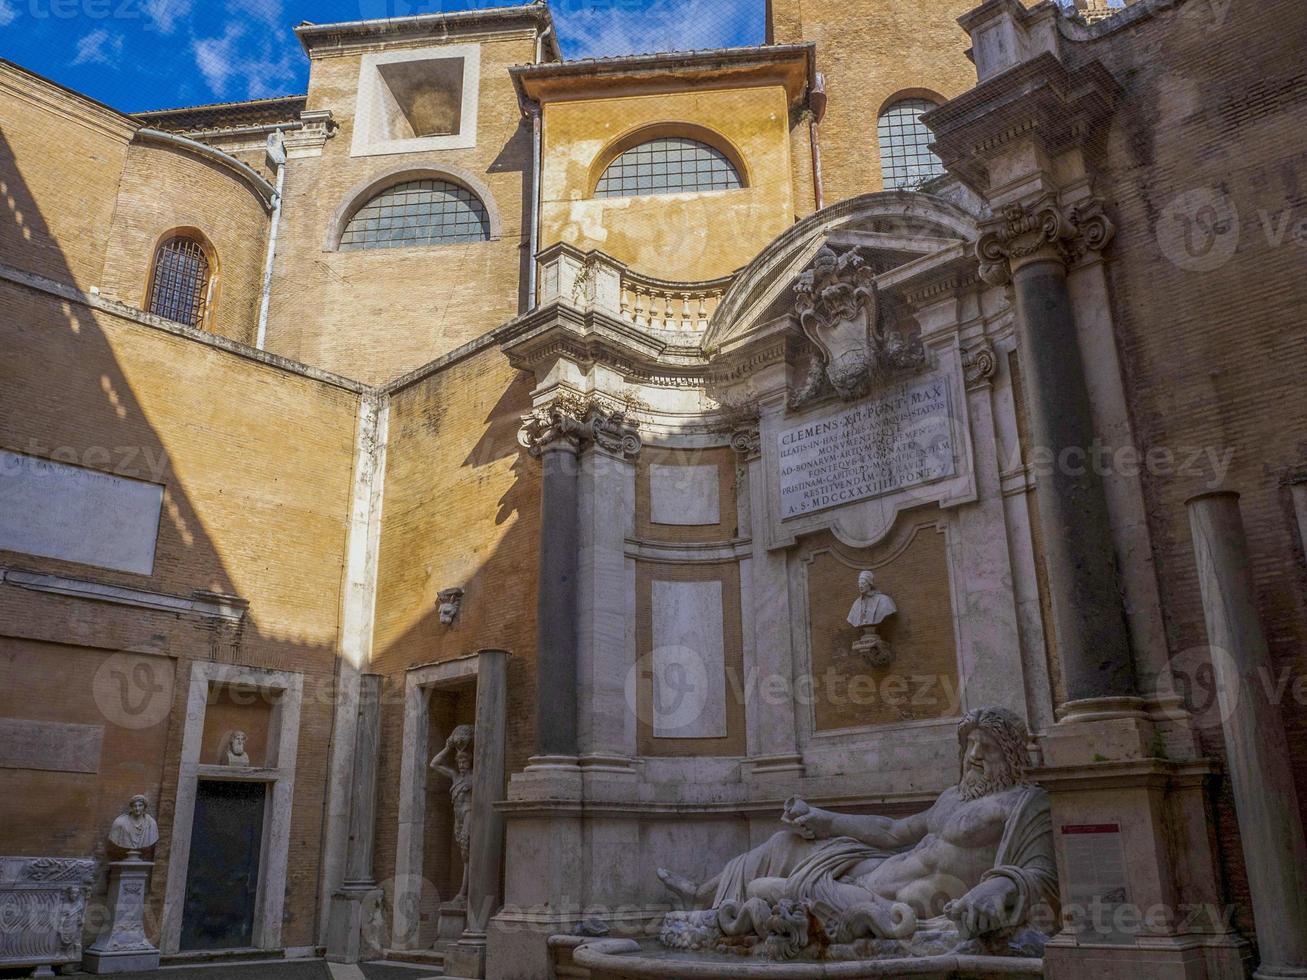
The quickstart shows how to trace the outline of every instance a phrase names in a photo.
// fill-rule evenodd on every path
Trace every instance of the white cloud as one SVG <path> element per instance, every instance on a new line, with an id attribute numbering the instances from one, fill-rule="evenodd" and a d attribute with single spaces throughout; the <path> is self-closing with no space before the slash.
<path id="1" fill-rule="evenodd" d="M 564 1 L 554 11 L 565 56 L 571 59 L 615 56 L 629 54 L 725 47 L 760 41 L 764 14 L 761 0 L 656 0 L 643 6 L 628 0 L 611 0 L 607 3 Z"/>
<path id="2" fill-rule="evenodd" d="M 283 6 L 281 0 L 228 0 L 227 9 L 232 14 L 248 16 L 267 24 L 274 28 L 283 28 Z"/>
<path id="3" fill-rule="evenodd" d="M 296 77 L 289 52 L 281 44 L 273 45 L 279 38 L 261 34 L 250 35 L 244 24 L 231 20 L 220 37 L 193 40 L 192 46 L 196 64 L 213 94 L 221 98 L 260 98 L 284 93 L 294 82 Z"/>
<path id="4" fill-rule="evenodd" d="M 104 29 L 97 29 L 82 37 L 77 43 L 77 52 L 72 62 L 73 65 L 92 64 L 115 65 L 121 57 L 125 41 L 121 35 L 111 33 Z"/>
<path id="5" fill-rule="evenodd" d="M 193 0 L 142 0 L 141 8 L 155 29 L 164 34 L 171 34 L 175 28 L 177 22 L 190 14 L 193 4 Z"/>
<path id="6" fill-rule="evenodd" d="M 0 0 L 0 27 L 7 26 L 17 19 L 18 13 L 10 0 Z"/>

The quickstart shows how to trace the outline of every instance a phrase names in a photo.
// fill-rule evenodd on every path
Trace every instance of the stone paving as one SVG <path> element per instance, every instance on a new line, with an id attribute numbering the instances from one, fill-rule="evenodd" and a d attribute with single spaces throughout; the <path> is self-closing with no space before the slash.
<path id="1" fill-rule="evenodd" d="M 441 975 L 435 967 L 380 963 L 366 963 L 355 966 L 329 964 L 322 960 L 280 960 L 258 962 L 204 965 L 165 968 L 160 971 L 116 974 L 114 980 L 431 980 Z M 75 976 L 91 976 L 78 972 Z"/>

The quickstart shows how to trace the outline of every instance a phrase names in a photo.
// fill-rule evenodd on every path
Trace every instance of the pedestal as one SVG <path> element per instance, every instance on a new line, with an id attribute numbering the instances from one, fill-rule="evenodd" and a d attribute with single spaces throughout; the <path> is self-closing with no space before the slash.
<path id="1" fill-rule="evenodd" d="M 147 940 L 144 930 L 144 912 L 149 876 L 154 863 L 130 857 L 126 860 L 110 863 L 108 889 L 109 925 L 86 951 L 83 960 L 83 969 L 96 974 L 156 970 L 159 966 L 161 952 Z"/>
<path id="2" fill-rule="evenodd" d="M 381 938 L 382 915 L 381 908 L 383 893 L 379 887 L 355 887 L 345 886 L 332 896 L 328 926 L 326 959 L 332 962 L 355 963 L 380 957 L 383 945 Z"/>
<path id="3" fill-rule="evenodd" d="M 467 916 L 466 902 L 454 901 L 440 904 L 437 928 L 437 938 L 438 944 L 446 942 L 450 943 L 455 942 L 462 936 L 466 928 Z"/>

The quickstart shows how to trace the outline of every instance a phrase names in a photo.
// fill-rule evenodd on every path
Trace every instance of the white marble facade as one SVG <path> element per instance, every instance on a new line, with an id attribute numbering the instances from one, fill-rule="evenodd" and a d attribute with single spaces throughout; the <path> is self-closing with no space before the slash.
<path id="1" fill-rule="evenodd" d="M 956 719 L 976 705 L 1003 707 L 1038 729 L 1053 717 L 1025 492 L 1031 485 L 1017 454 L 1016 406 L 1006 356 L 1015 346 L 1012 314 L 1002 294 L 974 276 L 975 221 L 965 210 L 938 198 L 888 192 L 844 203 L 803 221 L 738 276 L 705 334 L 693 338 L 705 354 L 693 373 L 651 363 L 637 370 L 567 356 L 567 331 L 547 354 L 539 336 L 508 354 L 519 366 L 536 371 L 539 406 L 568 391 L 591 397 L 634 396 L 640 403 L 643 446 L 682 452 L 685 461 L 665 466 L 663 455 L 646 467 L 651 523 L 673 528 L 734 527 L 716 539 L 637 534 L 634 516 L 639 466 L 598 446 L 582 453 L 578 679 L 579 767 L 533 767 L 513 778 L 509 791 L 506 907 L 492 927 L 491 974 L 530 948 L 522 930 L 561 927 L 565 916 L 539 913 L 553 895 L 568 894 L 581 906 L 607 910 L 611 923 L 636 922 L 666 906 L 653 870 L 670 864 L 689 874 L 706 873 L 776 829 L 776 802 L 794 794 L 872 806 L 888 798 L 924 803 L 956 779 Z M 889 548 L 910 512 L 913 524 L 929 519 L 945 539 L 956 679 L 951 711 L 932 719 L 819 732 L 800 682 L 811 670 L 808 564 L 800 560 L 801 542 L 827 531 L 846 549 Z M 883 410 L 884 386 L 850 403 L 835 396 L 790 408 L 803 368 L 793 361 L 793 285 L 823 244 L 869 256 L 892 246 L 901 265 L 877 276 L 877 288 L 895 298 L 902 326 L 920 334 L 927 363 L 895 383 L 894 396 L 931 402 L 919 427 L 909 411 L 889 452 L 905 464 L 903 474 L 857 487 L 842 501 L 786 508 L 783 439 L 798 429 Z M 704 711 L 672 728 L 654 718 L 654 734 L 727 745 L 725 698 L 744 701 L 738 751 L 642 755 L 631 676 L 641 669 L 636 567 L 651 562 L 649 603 L 655 704 L 675 704 L 677 691 L 660 689 L 667 677 L 689 680 Z M 735 514 L 713 513 L 719 497 L 717 469 L 693 453 L 730 446 L 736 450 Z M 739 623 L 719 583 L 676 572 L 727 564 L 738 570 Z M 734 624 L 742 638 L 743 672 L 732 680 L 717 639 Z M 590 799 L 584 819 L 547 799 L 552 794 Z M 839 451 L 835 442 L 808 454 L 808 464 Z M 595 314 L 585 328 L 602 341 L 605 321 Z M 829 596 L 845 616 L 849 592 Z M 577 300 L 597 314 L 603 299 Z M 531 849 L 546 834 L 550 848 Z"/>

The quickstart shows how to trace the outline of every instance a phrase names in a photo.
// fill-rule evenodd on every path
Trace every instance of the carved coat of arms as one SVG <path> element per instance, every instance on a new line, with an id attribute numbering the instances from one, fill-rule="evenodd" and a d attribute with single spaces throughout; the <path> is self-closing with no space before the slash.
<path id="1" fill-rule="evenodd" d="M 912 369 L 925 364 L 925 353 L 918 338 L 908 340 L 896 332 L 887 332 L 882 324 L 874 271 L 854 249 L 838 255 L 829 245 L 823 245 L 810 268 L 794 284 L 795 310 L 805 334 L 818 351 L 803 389 L 794 398 L 795 407 L 820 396 L 828 387 L 846 401 L 865 395 L 879 377 L 900 369 Z"/>

